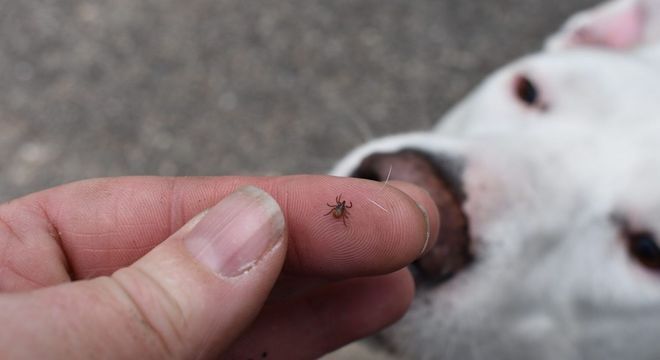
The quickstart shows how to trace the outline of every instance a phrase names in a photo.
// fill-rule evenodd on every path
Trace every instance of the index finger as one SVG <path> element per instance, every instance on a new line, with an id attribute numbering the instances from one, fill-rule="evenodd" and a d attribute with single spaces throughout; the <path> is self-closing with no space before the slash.
<path id="1" fill-rule="evenodd" d="M 20 273 L 21 268 L 32 273 L 23 277 L 40 277 L 31 264 L 41 263 L 36 269 L 48 268 L 48 262 L 59 261 L 71 278 L 76 279 L 108 274 L 135 261 L 165 239 L 198 213 L 210 207 L 242 185 L 254 185 L 266 190 L 278 201 L 285 215 L 289 234 L 289 243 L 285 271 L 323 277 L 344 277 L 383 274 L 403 267 L 414 260 L 436 238 L 439 224 L 438 213 L 433 202 L 424 191 L 411 185 L 398 185 L 403 191 L 393 186 L 360 179 L 302 175 L 282 177 L 241 177 L 185 178 L 137 177 L 86 180 L 43 191 L 0 206 L 0 221 L 7 226 L 0 228 L 0 242 L 14 241 L 11 249 L 21 254 L 21 262 L 13 264 L 14 272 Z M 339 194 L 346 203 L 345 217 L 329 214 Z M 36 283 L 52 281 L 36 279 Z"/>

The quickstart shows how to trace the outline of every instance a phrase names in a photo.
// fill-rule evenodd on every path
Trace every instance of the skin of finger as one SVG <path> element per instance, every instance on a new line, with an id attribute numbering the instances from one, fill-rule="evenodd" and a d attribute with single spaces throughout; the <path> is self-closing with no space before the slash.
<path id="1" fill-rule="evenodd" d="M 399 181 L 392 181 L 388 183 L 393 187 L 403 192 L 413 199 L 415 199 L 422 208 L 429 220 L 428 237 L 428 242 L 423 249 L 424 253 L 434 246 L 437 241 L 439 228 L 441 223 L 440 214 L 438 208 L 428 192 L 424 189 L 410 183 Z"/>
<path id="2" fill-rule="evenodd" d="M 24 229 L 15 236 L 19 239 L 30 237 L 43 238 L 49 237 L 61 245 L 67 261 L 61 265 L 76 279 L 106 275 L 135 261 L 171 234 L 190 218 L 209 207 L 240 186 L 248 184 L 259 186 L 273 195 L 284 210 L 290 237 L 286 268 L 287 272 L 340 278 L 350 276 L 384 274 L 403 267 L 418 257 L 426 239 L 426 227 L 423 215 L 410 197 L 393 187 L 366 180 L 325 176 L 291 176 L 287 177 L 154 178 L 147 177 L 98 179 L 69 184 L 17 200 L 0 208 L 0 218 L 17 206 L 41 209 L 41 213 L 32 214 L 39 219 L 24 217 L 9 225 Z M 327 213 L 338 195 L 349 204 L 347 224 Z M 48 219 L 49 226 L 29 228 L 28 223 Z M 27 254 L 24 261 L 36 263 L 43 259 Z M 431 228 L 437 229 L 439 220 L 431 215 Z M 420 204 L 430 201 L 421 197 Z"/>
<path id="3" fill-rule="evenodd" d="M 183 242 L 183 238 L 176 234 L 130 267 L 117 271 L 111 277 L 106 276 L 48 287 L 27 292 L 0 295 L 0 315 L 3 325 L 0 329 L 0 350 L 9 358 L 51 358 L 86 359 L 106 356 L 115 359 L 148 359 L 181 358 L 215 359 L 256 317 L 282 268 L 286 249 L 286 238 L 264 255 L 251 270 L 235 278 L 222 278 L 192 258 Z"/>
<path id="4" fill-rule="evenodd" d="M 408 308 L 414 294 L 414 282 L 408 270 L 404 269 L 394 273 L 382 276 L 352 279 L 330 284 L 288 301 L 267 306 L 252 325 L 227 352 L 223 358 L 238 359 L 260 358 L 265 353 L 269 359 L 307 359 L 316 358 L 351 342 L 374 333 L 398 320 Z"/>
<path id="5" fill-rule="evenodd" d="M 70 281 L 70 270 L 57 233 L 45 212 L 38 205 L 35 201 L 29 202 L 15 201 L 5 205 L 0 205 L 0 259 L 0 292 L 29 290 L 41 287 Z"/>

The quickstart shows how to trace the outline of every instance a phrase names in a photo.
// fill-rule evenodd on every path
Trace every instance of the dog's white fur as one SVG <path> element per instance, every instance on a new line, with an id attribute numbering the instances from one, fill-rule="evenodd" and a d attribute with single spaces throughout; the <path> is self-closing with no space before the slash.
<path id="1" fill-rule="evenodd" d="M 615 0 L 570 18 L 565 27 L 547 41 L 544 51 L 512 63 L 494 74 L 442 119 L 434 131 L 394 136 L 371 142 L 349 154 L 332 172 L 337 175 L 349 175 L 368 154 L 410 148 L 462 162 L 465 167 L 460 176 L 467 199 L 463 208 L 468 217 L 475 263 L 447 283 L 420 289 L 408 315 L 381 335 L 386 346 L 400 356 L 416 359 L 660 359 L 660 273 L 647 268 L 629 253 L 619 225 L 611 220 L 613 215 L 622 216 L 638 229 L 660 234 L 660 42 L 660 0 Z M 536 86 L 544 108 L 529 106 L 516 98 L 515 85 L 522 76 Z"/>

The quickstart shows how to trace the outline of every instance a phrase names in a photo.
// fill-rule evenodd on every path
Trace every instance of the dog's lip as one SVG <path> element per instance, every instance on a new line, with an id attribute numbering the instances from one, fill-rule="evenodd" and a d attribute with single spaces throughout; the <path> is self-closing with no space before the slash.
<path id="1" fill-rule="evenodd" d="M 447 165 L 437 158 L 417 149 L 405 149 L 391 153 L 374 153 L 364 158 L 361 163 L 353 172 L 351 176 L 379 181 L 398 180 L 412 183 L 425 189 L 433 199 L 438 208 L 440 216 L 440 229 L 436 245 L 423 254 L 412 266 L 417 279 L 436 283 L 446 281 L 461 270 L 465 268 L 474 260 L 471 252 L 467 219 L 462 210 L 462 203 L 465 198 L 457 181 Z"/>

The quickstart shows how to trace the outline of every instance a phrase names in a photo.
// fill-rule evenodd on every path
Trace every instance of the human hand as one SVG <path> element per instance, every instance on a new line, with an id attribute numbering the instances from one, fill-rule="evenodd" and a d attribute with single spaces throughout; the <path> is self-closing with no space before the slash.
<path id="1" fill-rule="evenodd" d="M 204 178 L 116 178 L 81 181 L 37 193 L 0 205 L 0 353 L 2 358 L 251 358 L 290 359 L 315 357 L 378 330 L 402 316 L 411 300 L 414 285 L 405 267 L 436 239 L 439 225 L 438 212 L 428 194 L 411 184 L 392 182 L 387 186 L 371 181 L 320 176 L 295 176 L 264 178 L 236 177 Z M 339 193 L 353 204 L 347 224 L 324 213 Z"/>

